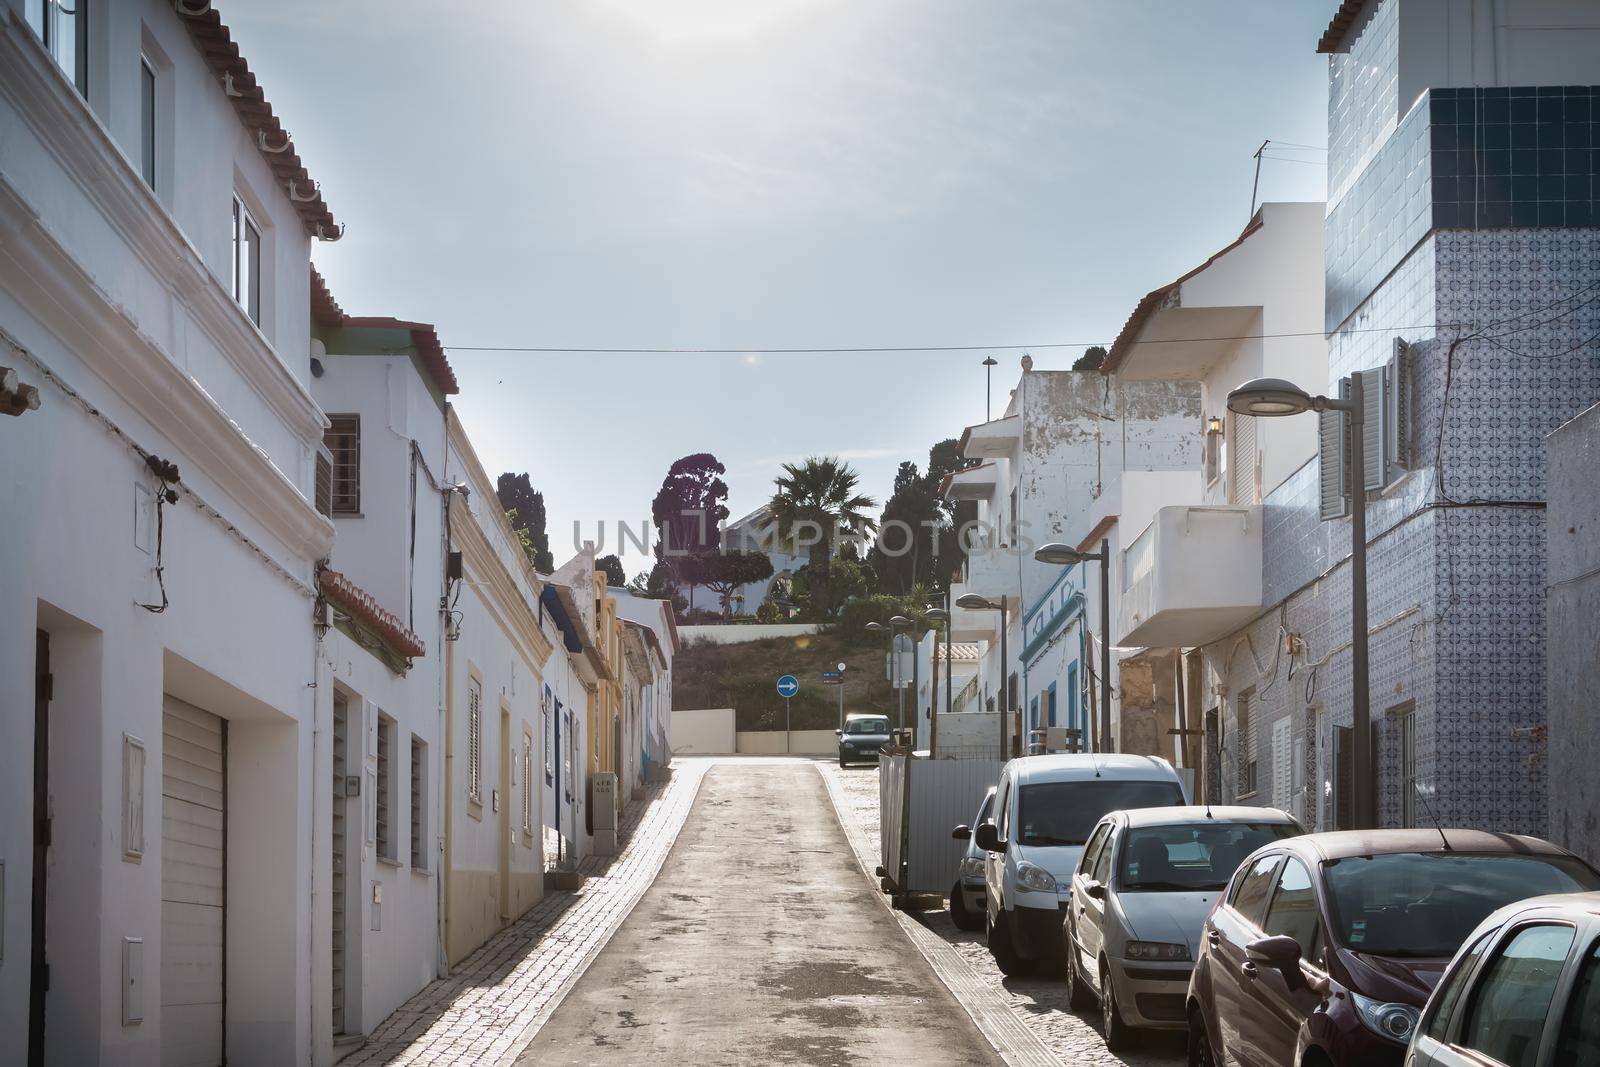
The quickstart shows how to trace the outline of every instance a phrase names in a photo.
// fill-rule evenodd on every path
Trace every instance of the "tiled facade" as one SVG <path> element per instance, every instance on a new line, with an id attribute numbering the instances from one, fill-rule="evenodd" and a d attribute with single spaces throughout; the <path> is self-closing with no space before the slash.
<path id="1" fill-rule="evenodd" d="M 1326 238 L 1329 389 L 1349 373 L 1385 364 L 1400 337 L 1412 346 L 1411 468 L 1368 502 L 1370 697 L 1378 754 L 1380 822 L 1397 826 L 1405 816 L 1398 713 L 1412 715 L 1417 793 L 1411 819 L 1425 822 L 1428 807 L 1443 822 L 1538 834 L 1546 832 L 1547 773 L 1545 671 L 1544 436 L 1600 397 L 1600 230 L 1594 226 L 1595 125 L 1600 95 L 1589 87 L 1433 89 L 1385 130 L 1392 94 L 1393 2 L 1376 6 L 1349 54 L 1335 55 L 1330 66 L 1330 208 Z M 1253 624 L 1203 649 L 1221 725 L 1219 780 L 1228 799 L 1239 790 L 1237 712 L 1240 693 L 1253 690 L 1257 802 L 1289 807 L 1323 830 L 1334 825 L 1332 729 L 1351 723 L 1349 521 L 1319 521 L 1315 460 L 1269 495 L 1264 507 L 1264 612 Z M 1293 655 L 1284 649 L 1285 633 L 1303 642 Z"/>

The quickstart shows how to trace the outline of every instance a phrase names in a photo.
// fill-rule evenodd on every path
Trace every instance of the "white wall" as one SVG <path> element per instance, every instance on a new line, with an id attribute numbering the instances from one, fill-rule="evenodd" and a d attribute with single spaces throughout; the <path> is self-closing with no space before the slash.
<path id="1" fill-rule="evenodd" d="M 685 644 L 698 640 L 705 640 L 717 644 L 730 644 L 777 638 L 785 638 L 811 635 L 819 632 L 820 626 L 814 623 L 778 624 L 695 625 L 679 627 L 678 631 L 680 639 Z"/>
<path id="2" fill-rule="evenodd" d="M 672 714 L 673 754 L 725 754 L 737 751 L 735 733 L 735 713 L 733 708 L 721 709 L 673 709 Z"/>

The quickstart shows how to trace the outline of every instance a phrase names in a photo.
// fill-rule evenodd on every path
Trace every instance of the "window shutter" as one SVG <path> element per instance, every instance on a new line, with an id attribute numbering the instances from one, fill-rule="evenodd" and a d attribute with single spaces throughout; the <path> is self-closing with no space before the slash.
<path id="1" fill-rule="evenodd" d="M 409 780 L 410 818 L 410 866 L 421 871 L 427 867 L 427 858 L 424 846 L 424 826 L 425 822 L 424 801 L 425 743 L 413 734 L 410 744 L 410 776 Z"/>
<path id="2" fill-rule="evenodd" d="M 1292 750 L 1292 724 L 1289 716 L 1283 716 L 1273 722 L 1271 730 L 1273 805 L 1285 811 L 1294 810 L 1292 801 L 1294 764 Z"/>
<path id="3" fill-rule="evenodd" d="M 145 835 L 144 820 L 146 751 L 143 741 L 125 733 L 123 737 L 123 815 L 122 822 L 124 857 L 136 862 L 142 859 L 145 849 Z"/>
<path id="4" fill-rule="evenodd" d="M 469 795 L 474 800 L 481 801 L 482 796 L 481 753 L 481 685 L 475 678 L 469 682 L 468 730 L 468 759 Z"/>
<path id="5" fill-rule="evenodd" d="M 1318 461 L 1319 465 L 1319 516 L 1324 520 L 1342 518 L 1350 512 L 1346 481 L 1346 472 L 1348 449 L 1347 441 L 1348 427 L 1344 413 L 1329 409 L 1319 413 Z M 1342 380 L 1339 391 L 1341 399 L 1348 396 L 1348 384 Z"/>
<path id="6" fill-rule="evenodd" d="M 1389 438 L 1386 410 L 1388 367 L 1367 369 L 1362 375 L 1364 487 L 1373 491 L 1382 490 L 1388 483 L 1388 458 L 1386 445 Z"/>
<path id="7" fill-rule="evenodd" d="M 1236 724 L 1238 737 L 1236 746 L 1238 777 L 1238 794 L 1242 796 L 1254 793 L 1257 788 L 1257 760 L 1255 690 L 1251 688 L 1240 692 L 1237 704 Z"/>
<path id="8" fill-rule="evenodd" d="M 331 517 L 333 494 L 332 480 L 333 476 L 332 456 L 325 443 L 318 450 L 315 461 L 314 506 L 320 514 Z"/>
<path id="9" fill-rule="evenodd" d="M 1232 441 L 1229 460 L 1230 499 L 1233 504 L 1250 505 L 1257 503 L 1256 493 L 1258 457 L 1255 417 L 1230 412 L 1231 433 Z"/>
<path id="10" fill-rule="evenodd" d="M 380 717 L 378 724 L 377 747 L 376 833 L 377 852 L 380 857 L 393 860 L 395 856 L 391 827 L 390 793 L 391 787 L 391 752 L 393 725 L 390 720 Z"/>
<path id="11" fill-rule="evenodd" d="M 1389 364 L 1388 371 L 1389 399 L 1386 407 L 1389 467 L 1388 477 L 1391 482 L 1404 471 L 1415 467 L 1415 452 L 1411 411 L 1413 401 L 1412 390 L 1413 356 L 1412 346 L 1398 337 L 1395 341 L 1395 353 Z"/>

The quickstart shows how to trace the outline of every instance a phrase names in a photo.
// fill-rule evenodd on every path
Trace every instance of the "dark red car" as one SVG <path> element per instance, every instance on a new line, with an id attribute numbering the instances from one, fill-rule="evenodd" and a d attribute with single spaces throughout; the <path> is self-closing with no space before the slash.
<path id="1" fill-rule="evenodd" d="M 1569 852 L 1537 838 L 1469 830 L 1410 829 L 1325 833 L 1287 839 L 1259 849 L 1243 862 L 1206 919 L 1188 992 L 1190 1067 L 1398 1067 L 1428 995 L 1465 937 L 1495 909 L 1532 895 L 1600 889 L 1600 873 Z"/>

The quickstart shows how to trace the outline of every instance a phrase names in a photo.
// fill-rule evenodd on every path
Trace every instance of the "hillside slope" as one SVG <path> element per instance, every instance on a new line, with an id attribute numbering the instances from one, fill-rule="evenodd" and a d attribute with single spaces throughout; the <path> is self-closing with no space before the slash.
<path id="1" fill-rule="evenodd" d="M 684 645 L 674 660 L 673 705 L 680 709 L 734 707 L 738 730 L 784 729 L 784 702 L 774 687 L 782 674 L 792 674 L 800 681 L 800 693 L 790 701 L 792 729 L 833 729 L 838 723 L 838 695 L 836 687 L 822 683 L 820 673 L 846 663 L 844 702 L 846 712 L 876 711 L 896 715 L 897 699 L 885 676 L 885 644 L 863 645 L 830 633 L 793 638 L 778 638 L 728 645 L 701 640 Z"/>

